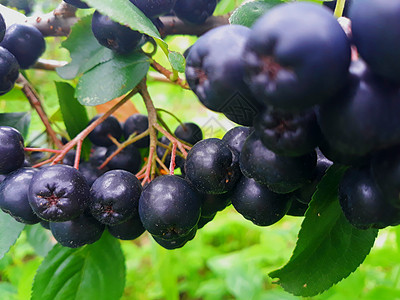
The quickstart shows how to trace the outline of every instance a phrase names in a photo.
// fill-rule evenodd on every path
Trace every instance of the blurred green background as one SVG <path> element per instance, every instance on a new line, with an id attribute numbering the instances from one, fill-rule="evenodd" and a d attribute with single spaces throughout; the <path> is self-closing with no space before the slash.
<path id="1" fill-rule="evenodd" d="M 265 300 L 286 299 L 300 299 L 285 292 L 268 277 L 268 273 L 284 265 L 289 259 L 294 248 L 302 218 L 286 217 L 275 225 L 268 227 L 257 227 L 237 213 L 231 206 L 217 215 L 216 218 L 197 233 L 196 237 L 181 249 L 169 251 L 157 245 L 147 233 L 134 241 L 122 241 L 121 245 L 126 258 L 127 277 L 123 299 L 261 299 Z M 385 300 L 400 299 L 400 230 L 398 227 L 381 230 L 374 247 L 366 260 L 356 272 L 323 294 L 309 299 L 374 299 Z M 50 233 L 38 225 L 26 228 L 16 243 L 0 262 L 0 300 L 29 299 L 34 275 L 43 258 L 55 243 Z M 206 137 L 220 137 L 234 125 L 222 115 L 210 112 L 200 105 L 194 94 L 171 84 L 149 81 L 149 89 L 156 106 L 173 112 L 183 121 L 195 122 L 203 128 Z M 47 113 L 60 130 L 64 130 L 54 83 L 62 80 L 55 72 L 27 70 L 27 76 L 42 96 Z M 21 112 L 32 111 L 29 104 L 17 86 L 10 94 L 0 97 L 0 112 Z M 68 51 L 60 48 L 60 42 L 65 38 L 47 38 L 48 46 L 44 58 L 48 59 L 69 60 Z M 196 40 L 192 37 L 168 37 L 167 41 L 173 50 L 182 52 Z M 36 114 L 32 112 L 28 142 L 45 130 Z M 54 8 L 58 1 L 29 1 L 33 10 L 45 12 Z M 226 13 L 241 1 L 221 1 L 218 13 Z M 146 112 L 139 96 L 132 99 L 140 112 Z M 162 115 L 173 130 L 177 125 L 177 121 L 167 115 Z M 155 59 L 165 66 L 169 66 L 163 55 L 157 55 Z M 87 108 L 91 117 L 96 113 L 94 108 Z"/>

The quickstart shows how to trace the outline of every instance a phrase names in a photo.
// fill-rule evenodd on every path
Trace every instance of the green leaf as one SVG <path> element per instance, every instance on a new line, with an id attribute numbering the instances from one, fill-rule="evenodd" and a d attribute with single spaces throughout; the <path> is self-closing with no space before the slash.
<path id="1" fill-rule="evenodd" d="M 20 132 L 24 139 L 27 137 L 29 129 L 31 115 L 30 112 L 23 112 L 19 113 L 0 113 L 0 126 L 8 126 L 12 127 L 16 129 Z"/>
<path id="2" fill-rule="evenodd" d="M 19 236 L 25 225 L 25 224 L 20 223 L 4 212 L 0 211 L 0 259 L 4 257 L 4 255 L 8 252 L 10 248 L 16 241 Z"/>
<path id="3" fill-rule="evenodd" d="M 185 73 L 185 68 L 186 62 L 184 56 L 180 53 L 174 51 L 170 51 L 168 57 L 169 59 L 173 68 L 179 72 L 183 73 L 184 71 Z"/>
<path id="4" fill-rule="evenodd" d="M 133 53 L 133 54 L 126 56 L 115 55 L 113 59 L 97 66 L 85 73 L 80 80 L 76 89 L 76 95 L 80 104 L 92 106 L 102 104 L 125 94 L 134 88 L 142 79 L 146 75 L 150 65 L 148 57 L 142 53 Z"/>
<path id="5" fill-rule="evenodd" d="M 229 20 L 231 24 L 236 24 L 251 27 L 257 19 L 273 7 L 284 2 L 280 0 L 269 0 L 267 1 L 254 1 L 245 3 L 236 9 L 231 16 Z"/>
<path id="6" fill-rule="evenodd" d="M 64 247 L 58 244 L 50 251 L 38 269 L 33 285 L 31 300 L 95 299 L 98 300 L 116 300 L 121 298 L 124 289 L 125 281 L 125 266 L 124 257 L 117 239 L 105 232 L 100 240 L 94 244 L 88 245 L 78 249 L 72 249 Z"/>
<path id="7" fill-rule="evenodd" d="M 67 40 L 62 43 L 62 46 L 68 50 L 72 59 L 71 63 L 56 69 L 59 76 L 65 79 L 72 79 L 90 69 L 100 63 L 112 59 L 112 51 L 100 45 L 93 35 L 91 28 L 91 20 L 92 16 L 88 16 L 83 18 L 72 27 L 71 32 Z M 97 61 L 93 61 L 96 57 Z"/>
<path id="8" fill-rule="evenodd" d="M 66 128 L 69 135 L 72 139 L 82 131 L 82 130 L 86 128 L 89 122 L 89 119 L 85 107 L 80 104 L 74 96 L 75 90 L 70 84 L 63 82 L 55 82 L 61 111 Z M 82 155 L 85 160 L 89 158 L 91 148 L 91 144 L 89 140 L 85 139 L 82 146 Z"/>
<path id="9" fill-rule="evenodd" d="M 373 245 L 378 232 L 376 229 L 360 230 L 352 226 L 346 219 L 342 212 L 337 196 L 338 185 L 342 176 L 346 169 L 344 167 L 332 166 L 321 181 L 306 213 L 298 238 L 296 247 L 290 260 L 284 267 L 269 274 L 273 278 L 279 278 L 278 283 L 287 291 L 295 295 L 306 296 L 313 296 L 321 293 L 348 276 L 355 271 L 369 253 Z"/>
<path id="10" fill-rule="evenodd" d="M 39 224 L 35 224 L 35 225 L 25 227 L 25 230 L 29 244 L 34 248 L 36 254 L 37 254 L 43 257 L 47 255 L 47 254 L 53 247 L 55 243 L 51 233 L 50 231 L 44 228 Z"/>

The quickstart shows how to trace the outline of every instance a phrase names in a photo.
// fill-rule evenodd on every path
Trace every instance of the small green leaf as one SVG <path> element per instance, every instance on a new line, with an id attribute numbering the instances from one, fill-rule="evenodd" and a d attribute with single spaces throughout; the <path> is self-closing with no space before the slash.
<path id="1" fill-rule="evenodd" d="M 242 5 L 235 10 L 231 16 L 229 20 L 231 24 L 236 24 L 251 27 L 258 18 L 264 14 L 273 7 L 284 2 L 280 0 L 269 0 L 267 1 L 257 1 L 247 2 Z"/>
<path id="2" fill-rule="evenodd" d="M 74 299 L 118 300 L 122 295 L 125 283 L 125 268 L 124 257 L 117 239 L 105 232 L 100 240 L 94 244 L 88 245 L 78 249 L 72 249 L 64 247 L 58 244 L 50 251 L 38 269 L 34 281 L 31 300 L 51 300 Z"/>
<path id="3" fill-rule="evenodd" d="M 287 291 L 293 294 L 308 297 L 321 293 L 348 276 L 355 271 L 369 253 L 373 245 L 378 232 L 376 229 L 360 230 L 352 226 L 346 219 L 341 209 L 337 195 L 338 186 L 341 178 L 346 169 L 345 167 L 332 166 L 321 181 L 306 213 L 298 238 L 296 247 L 290 260 L 284 267 L 269 274 L 273 278 L 279 278 L 278 283 Z"/>
<path id="4" fill-rule="evenodd" d="M 179 72 L 183 73 L 185 72 L 185 68 L 186 62 L 184 56 L 180 53 L 174 51 L 170 51 L 168 57 L 169 59 L 173 68 Z"/>
<path id="5" fill-rule="evenodd" d="M 100 45 L 93 35 L 91 28 L 91 16 L 86 16 L 79 21 L 72 27 L 71 32 L 67 40 L 62 43 L 62 46 L 69 51 L 72 61 L 65 66 L 56 69 L 59 76 L 65 79 L 72 79 L 90 69 L 100 63 L 111 59 L 110 52 L 112 51 Z M 95 57 L 98 61 L 94 61 Z"/>
<path id="6" fill-rule="evenodd" d="M 92 106 L 102 104 L 125 94 L 134 88 L 142 79 L 146 75 L 150 65 L 148 57 L 141 53 L 133 53 L 133 54 L 126 56 L 115 55 L 113 59 L 97 66 L 85 73 L 80 80 L 76 89 L 76 95 L 79 102 L 83 105 L 87 105 Z"/>
<path id="7" fill-rule="evenodd" d="M 0 126 L 8 126 L 12 127 L 16 129 L 20 132 L 24 139 L 27 137 L 29 129 L 31 115 L 30 112 L 23 112 L 19 113 L 0 113 Z"/>
<path id="8" fill-rule="evenodd" d="M 35 253 L 43 257 L 47 255 L 48 252 L 52 249 L 55 244 L 54 240 L 50 231 L 44 228 L 39 224 L 34 224 L 36 225 L 27 226 L 26 225 L 25 230 L 29 244 L 35 249 Z"/>
<path id="9" fill-rule="evenodd" d="M 4 257 L 4 255 L 8 252 L 10 248 L 16 241 L 19 236 L 25 225 L 18 222 L 10 216 L 2 211 L 0 211 L 0 259 Z"/>
<path id="10" fill-rule="evenodd" d="M 89 122 L 86 110 L 77 100 L 74 95 L 75 94 L 75 90 L 72 86 L 67 83 L 63 82 L 55 82 L 59 100 L 60 107 L 64 122 L 68 133 L 71 138 L 73 138 L 86 128 Z M 85 160 L 89 158 L 91 148 L 91 144 L 89 140 L 85 139 L 82 146 L 82 154 Z"/>

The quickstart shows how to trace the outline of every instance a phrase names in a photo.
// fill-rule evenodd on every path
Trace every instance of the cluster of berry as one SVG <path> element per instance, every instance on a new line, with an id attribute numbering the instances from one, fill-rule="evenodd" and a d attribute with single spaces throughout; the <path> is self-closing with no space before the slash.
<path id="1" fill-rule="evenodd" d="M 400 3 L 396 1 L 374 0 L 353 0 L 350 6 L 349 15 L 352 22 L 352 32 L 348 36 L 327 8 L 308 3 L 289 3 L 276 6 L 259 19 L 251 29 L 238 25 L 229 25 L 213 29 L 198 39 L 188 53 L 186 74 L 189 85 L 202 103 L 211 110 L 223 113 L 234 122 L 247 126 L 254 126 L 254 132 L 245 140 L 239 159 L 240 170 L 243 175 L 233 192 L 243 191 L 242 203 L 231 202 L 245 217 L 260 225 L 270 225 L 268 214 L 264 215 L 261 205 L 267 205 L 269 196 L 260 197 L 262 189 L 278 194 L 281 199 L 289 199 L 292 193 L 309 196 L 299 200 L 306 204 L 309 200 L 311 188 L 331 163 L 323 155 L 335 163 L 351 166 L 340 183 L 339 194 L 340 203 L 348 221 L 358 228 L 381 228 L 400 223 L 399 135 L 400 92 Z M 189 153 L 186 165 L 187 176 L 198 189 L 206 188 L 213 174 L 211 169 L 200 177 L 196 176 L 202 169 L 200 161 L 195 159 L 192 166 L 193 153 Z M 238 167 L 229 164 L 225 166 L 224 181 L 217 182 L 231 184 Z M 282 210 L 276 216 L 285 213 L 284 203 L 280 200 Z M 213 151 L 210 144 L 202 153 Z M 196 151 L 203 144 L 199 143 L 191 151 Z"/>
<path id="2" fill-rule="evenodd" d="M 217 0 L 203 0 L 199 1 L 185 0 L 166 0 L 162 1 L 158 0 L 130 0 L 130 2 L 143 12 L 143 14 L 153 21 L 158 28 L 162 28 L 163 24 L 158 17 L 174 13 L 179 18 L 185 22 L 196 24 L 201 24 L 205 22 L 208 17 L 212 15 L 216 7 Z M 145 41 L 143 34 L 133 30 L 116 22 L 111 20 L 108 16 L 104 15 L 97 11 L 94 12 L 92 20 L 92 30 L 94 35 L 100 44 L 120 54 L 129 54 Z M 65 2 L 70 4 L 79 8 L 90 8 L 87 4 L 78 0 L 65 0 Z"/>
<path id="3" fill-rule="evenodd" d="M 27 69 L 33 66 L 40 56 L 44 53 L 46 46 L 43 36 L 37 28 L 28 24 L 13 24 L 7 27 L 2 15 L 0 13 L 0 95 L 3 95 L 10 91 L 14 86 L 19 74 L 19 69 Z"/>

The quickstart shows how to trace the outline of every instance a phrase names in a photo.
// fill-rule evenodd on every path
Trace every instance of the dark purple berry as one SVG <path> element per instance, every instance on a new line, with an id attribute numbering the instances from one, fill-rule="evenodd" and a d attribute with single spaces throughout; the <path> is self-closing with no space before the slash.
<path id="1" fill-rule="evenodd" d="M 131 116 L 125 121 L 125 122 L 123 126 L 123 131 L 125 139 L 128 139 L 130 135 L 135 134 L 136 136 L 144 132 L 148 129 L 148 117 L 145 115 L 139 114 L 135 114 Z M 139 148 L 145 148 L 149 147 L 150 140 L 149 136 L 147 136 L 143 138 L 132 144 L 136 147 Z"/>
<path id="2" fill-rule="evenodd" d="M 73 167 L 65 165 L 56 165 L 43 168 L 34 174 L 29 187 L 29 202 L 33 210 L 38 216 L 44 220 L 54 222 L 62 222 L 70 220 L 79 216 L 85 209 L 89 203 L 90 195 L 89 187 L 83 175 Z"/>
<path id="3" fill-rule="evenodd" d="M 27 224 L 37 224 L 40 220 L 37 215 L 33 211 L 28 200 L 28 195 L 29 185 L 33 176 L 38 170 L 31 168 L 21 168 L 9 174 L 8 174 L 4 181 L 0 184 L 0 208 L 5 212 L 9 214 L 19 222 Z"/>
<path id="4" fill-rule="evenodd" d="M 217 2 L 216 0 L 177 0 L 173 10 L 178 18 L 188 23 L 201 24 L 205 22 L 207 18 L 211 16 L 216 8 Z"/>
<path id="5" fill-rule="evenodd" d="M 0 126 L 0 174 L 6 174 L 18 169 L 23 165 L 25 159 L 24 148 L 24 142 L 23 138 L 19 132 L 15 129 L 11 127 L 5 126 Z"/>
<path id="6" fill-rule="evenodd" d="M 43 54 L 46 48 L 45 41 L 41 32 L 35 27 L 31 25 L 27 24 L 13 24 L 7 28 L 6 33 L 3 40 L 0 45 L 10 51 L 14 55 L 18 62 L 19 66 L 23 69 L 27 69 L 33 66 L 41 55 Z"/>
<path id="7" fill-rule="evenodd" d="M 145 230 L 138 214 L 137 215 L 133 217 L 122 223 L 115 225 L 111 226 L 107 226 L 108 230 L 110 234 L 119 239 L 124 240 L 133 240 L 137 238 L 142 235 L 145 231 Z"/>
<path id="8" fill-rule="evenodd" d="M 94 145 L 108 147 L 114 144 L 108 136 L 109 134 L 113 137 L 118 140 L 122 134 L 122 129 L 120 124 L 118 120 L 113 116 L 109 116 L 109 117 L 97 126 L 88 136 L 90 140 Z M 97 115 L 90 121 L 88 125 L 89 125 L 101 117 L 101 115 Z"/>
<path id="9" fill-rule="evenodd" d="M 176 137 L 192 145 L 196 144 L 198 142 L 203 139 L 203 133 L 201 129 L 197 124 L 193 123 L 183 123 L 176 128 L 174 133 Z"/>
<path id="10" fill-rule="evenodd" d="M 138 215 L 138 204 L 142 189 L 140 182 L 132 173 L 122 170 L 113 170 L 105 173 L 94 182 L 91 188 L 91 192 L 90 213 L 99 221 L 108 225 L 116 225 Z"/>

